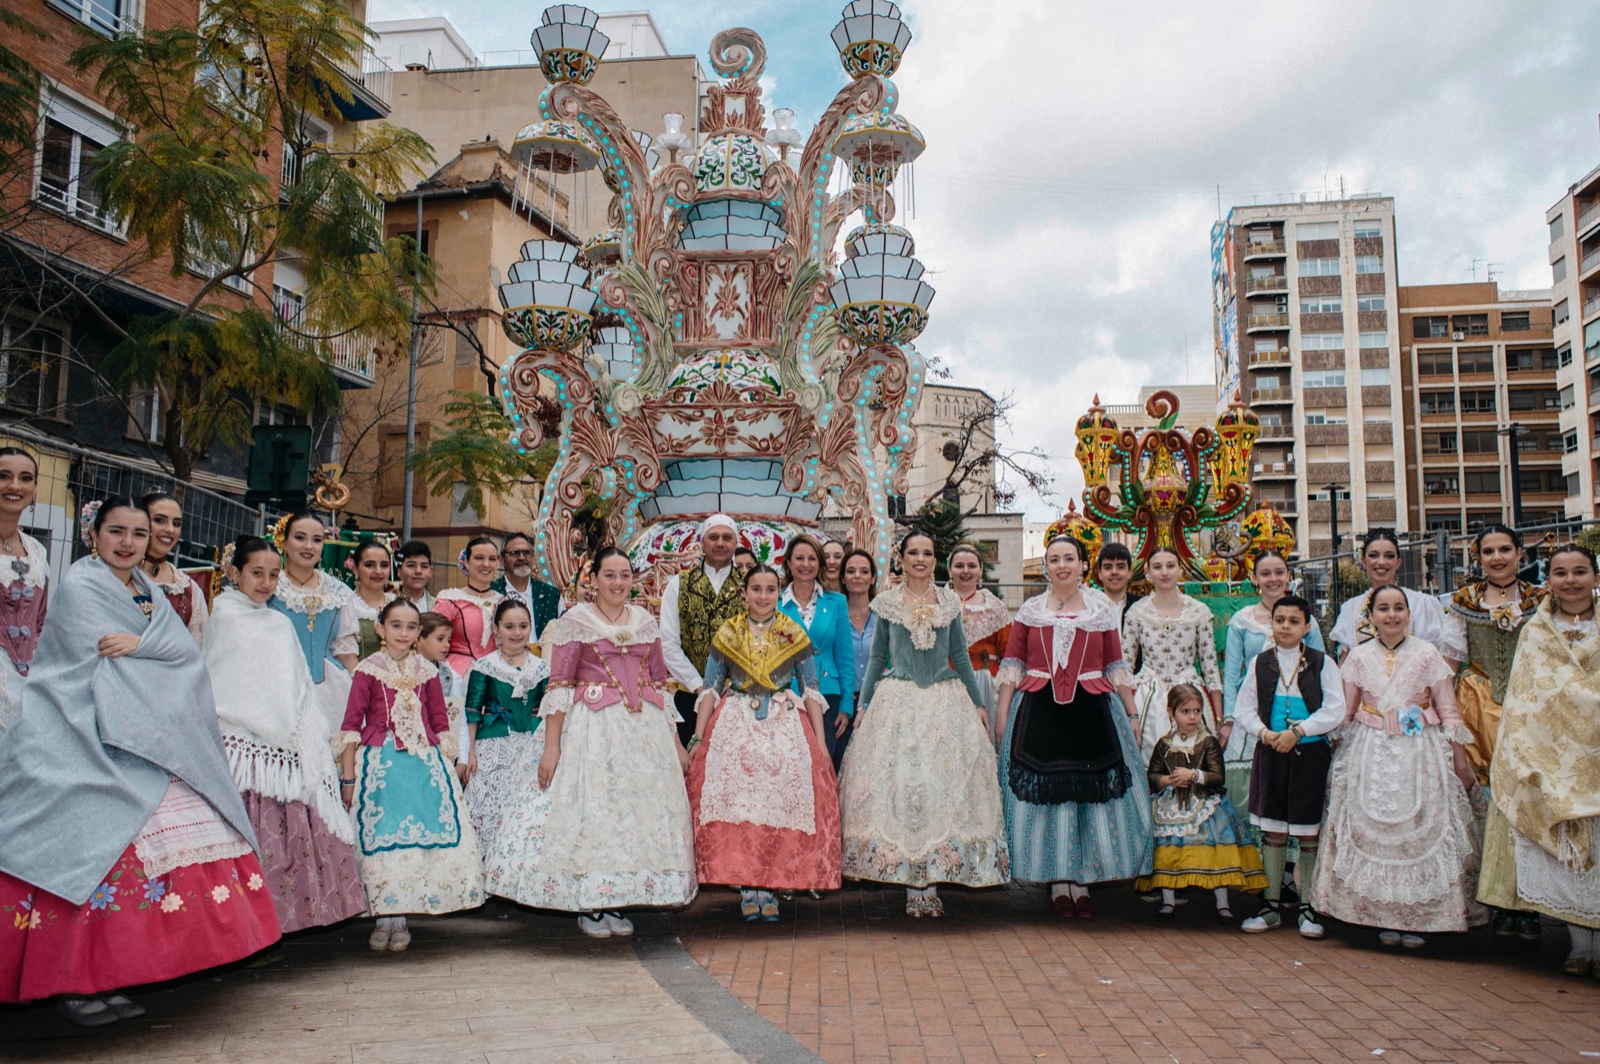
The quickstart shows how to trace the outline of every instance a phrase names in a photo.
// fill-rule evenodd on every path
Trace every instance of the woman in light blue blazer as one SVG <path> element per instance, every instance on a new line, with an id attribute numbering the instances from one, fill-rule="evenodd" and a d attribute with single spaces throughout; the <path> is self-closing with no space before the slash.
<path id="1" fill-rule="evenodd" d="M 819 582 L 822 560 L 821 546 L 813 539 L 802 534 L 790 542 L 784 560 L 786 583 L 780 607 L 788 616 L 803 626 L 813 646 L 821 692 L 828 706 L 824 719 L 825 737 L 836 773 L 839 768 L 847 745 L 854 704 L 855 664 L 853 631 L 850 623 L 848 604 L 843 594 L 825 591 Z"/>

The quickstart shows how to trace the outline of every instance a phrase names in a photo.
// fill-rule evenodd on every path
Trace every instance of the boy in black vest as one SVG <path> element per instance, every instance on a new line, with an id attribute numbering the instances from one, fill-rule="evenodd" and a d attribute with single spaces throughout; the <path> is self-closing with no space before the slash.
<path id="1" fill-rule="evenodd" d="M 1299 848 L 1298 877 L 1300 898 L 1297 924 L 1303 937 L 1323 938 L 1324 930 L 1305 898 L 1314 877 L 1319 832 L 1324 813 L 1331 749 L 1325 736 L 1345 722 L 1346 708 L 1339 668 L 1332 658 L 1303 644 L 1310 626 L 1311 606 L 1305 599 L 1290 594 L 1274 603 L 1271 618 L 1275 642 L 1248 664 L 1235 707 L 1235 724 L 1257 739 L 1249 791 L 1249 819 L 1263 832 L 1263 863 L 1269 882 L 1258 914 L 1240 924 L 1246 933 L 1261 933 L 1282 925 L 1279 905 L 1289 835 L 1295 835 Z"/>

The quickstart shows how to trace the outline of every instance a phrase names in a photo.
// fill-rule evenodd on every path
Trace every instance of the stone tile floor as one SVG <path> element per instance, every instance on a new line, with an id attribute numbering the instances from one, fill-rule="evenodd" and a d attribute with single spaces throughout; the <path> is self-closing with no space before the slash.
<path id="1" fill-rule="evenodd" d="M 1558 971 L 1566 936 L 1553 928 L 1538 946 L 1489 935 L 1439 936 L 1419 954 L 1382 950 L 1369 930 L 1334 926 L 1325 942 L 1306 942 L 1289 930 L 1251 937 L 1213 923 L 1209 897 L 1199 897 L 1165 925 L 1127 889 L 1097 891 L 1097 920 L 1056 921 L 1036 888 L 944 892 L 949 916 L 939 921 L 907 919 L 900 891 L 853 890 L 787 905 L 782 923 L 744 925 L 731 892 L 711 887 L 674 923 L 690 953 L 684 954 L 666 917 L 640 917 L 635 941 L 584 939 L 570 917 L 536 914 L 497 902 L 476 913 L 413 921 L 414 945 L 406 954 L 372 954 L 366 947 L 367 921 L 285 942 L 282 959 L 264 967 L 232 969 L 136 994 L 149 1015 L 94 1032 L 77 1031 L 46 1008 L 0 1008 L 0 1059 L 181 1064 L 521 1064 L 638 1060 L 712 1064 L 828 1062 L 1016 1061 L 1020 1062 L 1411 1061 L 1499 1062 L 1600 1060 L 1600 981 L 1571 979 Z"/>
<path id="2" fill-rule="evenodd" d="M 1065 922 L 1049 915 L 1042 890 L 1017 886 L 991 891 L 944 890 L 948 917 L 937 921 L 907 919 L 900 890 L 849 890 L 817 901 L 801 896 L 779 925 L 742 924 L 733 893 L 709 888 L 677 923 L 684 943 L 719 983 L 830 1062 L 1066 1062 L 1383 1061 L 1520 1062 L 1554 1060 L 1579 1064 L 1600 1057 L 1600 981 L 1563 976 L 1557 964 L 1567 948 L 1564 931 L 1548 927 L 1542 944 L 1495 938 L 1487 930 L 1435 938 L 1422 952 L 1385 951 L 1371 930 L 1330 925 L 1330 938 L 1312 943 L 1287 930 L 1252 937 L 1216 924 L 1209 894 L 1200 894 L 1165 925 L 1128 888 L 1097 890 L 1097 919 Z"/>
<path id="3" fill-rule="evenodd" d="M 572 918 L 538 915 L 495 902 L 476 913 L 412 920 L 414 941 L 404 954 L 374 954 L 365 945 L 371 921 L 356 921 L 332 931 L 298 936 L 281 945 L 282 960 L 261 968 L 238 968 L 134 994 L 148 1015 L 87 1033 L 72 1027 L 47 1008 L 0 1009 L 0 1061 L 159 1062 L 163 1064 L 569 1064 L 617 1060 L 645 1060 L 667 1064 L 732 1064 L 743 1059 L 660 986 L 625 939 L 589 940 L 580 934 Z"/>

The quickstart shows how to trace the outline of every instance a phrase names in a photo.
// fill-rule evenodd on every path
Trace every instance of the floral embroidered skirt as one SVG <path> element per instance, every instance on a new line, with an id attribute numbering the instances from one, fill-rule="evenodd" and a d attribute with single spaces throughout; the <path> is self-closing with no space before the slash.
<path id="1" fill-rule="evenodd" d="M 512 732 L 505 736 L 478 739 L 473 746 L 477 759 L 477 771 L 465 788 L 465 801 L 474 828 L 478 836 L 480 852 L 485 855 L 492 851 L 501 820 L 504 806 L 519 781 L 536 768 L 544 747 L 542 733 L 535 732 Z"/>
<path id="2" fill-rule="evenodd" d="M 286 933 L 313 927 L 328 926 L 366 913 L 368 908 L 354 847 L 338 838 L 306 802 L 286 802 L 244 790 L 242 797 L 260 847 L 261 861 L 281 929 Z"/>
<path id="3" fill-rule="evenodd" d="M 1383 729 L 1354 722 L 1345 725 L 1328 777 L 1328 804 L 1310 902 L 1317 911 L 1349 923 L 1412 932 L 1466 931 L 1468 926 L 1487 922 L 1488 913 L 1476 900 L 1481 834 L 1469 796 L 1453 772 L 1450 742 L 1442 728 L 1426 727 L 1420 734 L 1388 736 Z"/>
<path id="4" fill-rule="evenodd" d="M 1150 794 L 1132 723 L 1118 699 L 1080 689 L 1070 704 L 1057 704 L 1049 687 L 1015 696 L 999 756 L 1007 774 L 1001 790 L 1014 876 L 1021 881 L 1048 883 L 1068 881 L 1084 884 L 1131 879 L 1151 870 L 1153 842 Z"/>
<path id="5" fill-rule="evenodd" d="M 151 875 L 134 842 L 130 843 L 85 904 L 78 905 L 0 872 L 0 1003 L 17 1003 L 63 994 L 86 996 L 179 977 L 246 958 L 280 939 L 279 921 L 259 861 L 240 841 L 243 854 L 184 865 Z"/>
<path id="6" fill-rule="evenodd" d="M 675 907 L 691 902 L 698 889 L 689 803 L 677 754 L 675 723 L 670 715 L 647 704 L 641 712 L 631 714 L 621 702 L 595 710 L 575 701 L 563 724 L 560 761 L 548 790 L 538 787 L 537 764 L 543 752 L 544 726 L 534 733 L 540 749 L 529 772 L 518 781 L 504 805 L 499 832 L 485 862 L 488 892 L 530 906 L 572 912 L 588 912 L 634 906 Z"/>
<path id="7" fill-rule="evenodd" d="M 846 877 L 922 888 L 941 882 L 977 887 L 1005 884 L 1011 877 L 994 747 L 964 685 L 954 677 L 923 688 L 908 680 L 890 677 L 880 681 L 869 707 L 862 713 L 842 766 L 840 799 L 843 841 L 843 873 Z"/>
<path id="8" fill-rule="evenodd" d="M 1252 893 L 1263 891 L 1267 884 L 1260 854 L 1250 837 L 1249 828 L 1225 794 L 1184 802 L 1177 790 L 1169 787 L 1152 798 L 1155 844 L 1152 874 L 1137 879 L 1138 890 L 1233 887 Z"/>
<path id="9" fill-rule="evenodd" d="M 712 716 L 689 770 L 688 789 L 693 818 L 698 881 L 756 888 L 833 890 L 841 887 L 840 820 L 838 785 L 828 752 L 814 732 L 806 712 L 777 695 L 766 720 L 756 720 L 746 697 L 736 692 L 724 697 Z"/>
<path id="10" fill-rule="evenodd" d="M 359 749 L 354 813 L 361 878 L 372 914 L 381 916 L 420 913 L 438 914 L 478 907 L 485 900 L 477 837 L 463 806 L 460 784 L 436 746 L 418 753 L 396 749 L 392 732 L 381 747 L 364 746 Z"/>

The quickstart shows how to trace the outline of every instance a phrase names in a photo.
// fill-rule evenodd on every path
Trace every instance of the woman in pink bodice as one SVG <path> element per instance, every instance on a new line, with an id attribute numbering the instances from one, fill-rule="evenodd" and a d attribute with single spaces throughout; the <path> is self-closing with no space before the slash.
<path id="1" fill-rule="evenodd" d="M 594 937 L 632 934 L 633 927 L 620 910 L 634 906 L 678 906 L 691 901 L 697 890 L 690 810 L 684 777 L 688 756 L 677 736 L 677 721 L 657 623 L 646 610 L 628 602 L 634 574 L 626 554 L 610 546 L 595 555 L 596 601 L 576 606 L 549 626 L 542 641 L 551 656 L 551 671 L 541 709 L 546 746 L 540 762 L 518 784 L 503 810 L 501 825 L 485 863 L 489 891 L 526 905 L 580 913 L 580 929 Z"/>

